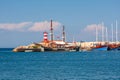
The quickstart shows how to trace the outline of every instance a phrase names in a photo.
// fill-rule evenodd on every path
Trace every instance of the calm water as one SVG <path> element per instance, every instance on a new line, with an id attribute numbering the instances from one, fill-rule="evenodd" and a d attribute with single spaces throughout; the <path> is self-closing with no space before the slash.
<path id="1" fill-rule="evenodd" d="M 37 52 L 29 53 L 15 53 L 8 50 L 7 51 L 1 50 L 0 53 L 0 80 L 120 80 L 120 53 L 119 51 L 115 51 L 103 52 L 104 51 L 98 52 L 45 52 L 41 53 Z"/>

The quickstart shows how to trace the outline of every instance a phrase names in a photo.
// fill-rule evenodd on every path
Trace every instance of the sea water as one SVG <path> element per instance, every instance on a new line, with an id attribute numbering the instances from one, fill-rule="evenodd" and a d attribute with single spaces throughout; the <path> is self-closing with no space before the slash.
<path id="1" fill-rule="evenodd" d="M 118 51 L 108 51 L 84 52 L 26 52 L 28 53 L 20 52 L 16 53 L 11 51 L 12 50 L 6 50 L 8 51 L 1 50 L 0 53 L 0 80 L 120 80 L 120 52 Z"/>

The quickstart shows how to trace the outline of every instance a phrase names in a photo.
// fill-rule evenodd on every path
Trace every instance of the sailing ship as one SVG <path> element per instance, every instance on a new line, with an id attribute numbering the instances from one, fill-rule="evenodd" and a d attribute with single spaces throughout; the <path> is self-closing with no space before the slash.
<path id="1" fill-rule="evenodd" d="M 107 51 L 108 48 L 107 43 L 104 42 L 104 24 L 102 23 L 101 27 L 102 26 L 102 42 L 98 42 L 98 30 L 96 25 L 96 43 L 91 47 L 92 48 L 92 51 Z M 107 31 L 106 31 L 106 34 L 107 34 Z M 107 29 L 106 29 L 107 30 Z"/>

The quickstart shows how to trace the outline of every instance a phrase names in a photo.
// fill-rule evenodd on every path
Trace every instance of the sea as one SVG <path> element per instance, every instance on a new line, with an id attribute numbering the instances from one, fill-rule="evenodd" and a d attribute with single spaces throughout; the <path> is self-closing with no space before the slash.
<path id="1" fill-rule="evenodd" d="M 0 48 L 0 80 L 120 80 L 120 51 L 97 51 L 79 52 L 12 52 L 12 48 Z"/>

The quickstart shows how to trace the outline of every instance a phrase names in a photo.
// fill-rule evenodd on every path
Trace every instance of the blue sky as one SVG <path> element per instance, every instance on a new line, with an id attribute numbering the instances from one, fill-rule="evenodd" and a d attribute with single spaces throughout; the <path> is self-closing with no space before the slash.
<path id="1" fill-rule="evenodd" d="M 49 23 L 51 19 L 53 19 L 55 31 L 54 29 L 55 38 L 57 36 L 61 36 L 61 34 L 62 26 L 65 25 L 67 41 L 72 41 L 74 37 L 75 42 L 76 41 L 82 41 L 80 40 L 87 41 L 95 41 L 95 26 L 98 26 L 100 30 L 100 27 L 102 27 L 97 25 L 100 25 L 103 21 L 104 23 L 104 27 L 107 27 L 110 35 L 109 36 L 109 40 L 111 40 L 110 36 L 111 34 L 110 29 L 111 31 L 111 25 L 113 22 L 114 26 L 114 31 L 115 29 L 115 22 L 117 19 L 118 23 L 118 31 L 120 31 L 119 29 L 120 23 L 120 4 L 119 6 L 120 0 L 0 0 L 0 47 L 15 47 L 21 45 L 27 45 L 33 42 L 38 42 L 42 41 L 43 37 L 43 33 L 44 31 L 48 31 L 49 33 Z M 101 31 L 99 30 L 99 40 L 101 40 Z"/>

